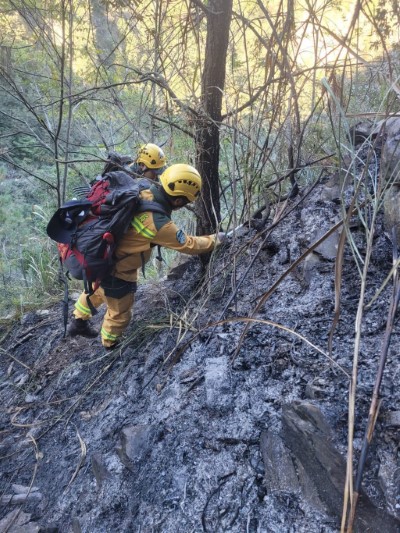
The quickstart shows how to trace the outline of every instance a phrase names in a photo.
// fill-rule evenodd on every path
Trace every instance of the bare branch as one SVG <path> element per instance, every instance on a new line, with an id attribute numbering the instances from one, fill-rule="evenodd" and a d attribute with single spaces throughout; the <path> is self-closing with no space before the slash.
<path id="1" fill-rule="evenodd" d="M 0 154 L 0 160 L 1 160 L 17 169 L 21 170 L 30 176 L 31 176 L 40 181 L 48 186 L 53 190 L 58 191 L 57 187 L 52 184 L 36 174 L 32 173 L 32 172 L 27 170 L 23 167 L 14 162 L 11 158 L 3 156 L 6 154 Z"/>
<path id="2" fill-rule="evenodd" d="M 164 119 L 160 117 L 150 113 L 149 116 L 160 122 L 162 122 L 180 131 L 181 131 L 190 137 L 194 139 L 195 135 L 191 132 L 175 123 L 170 120 Z"/>

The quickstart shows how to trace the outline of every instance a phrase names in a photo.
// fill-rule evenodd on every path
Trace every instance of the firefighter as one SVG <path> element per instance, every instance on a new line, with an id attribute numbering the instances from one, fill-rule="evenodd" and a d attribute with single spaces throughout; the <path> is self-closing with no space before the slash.
<path id="1" fill-rule="evenodd" d="M 138 270 L 150 260 L 153 246 L 158 245 L 186 254 L 195 255 L 210 252 L 225 236 L 224 232 L 205 236 L 192 236 L 187 234 L 171 220 L 172 212 L 196 200 L 200 194 L 202 183 L 200 175 L 194 167 L 186 164 L 174 164 L 166 169 L 160 177 L 160 184 L 155 184 L 141 192 L 141 199 L 155 201 L 161 205 L 166 214 L 147 211 L 134 216 L 130 227 L 116 248 L 116 263 L 112 275 L 102 281 L 101 285 L 90 298 L 91 304 L 96 308 L 105 303 L 107 307 L 101 329 L 101 340 L 104 347 L 109 349 L 115 346 L 130 322 L 138 277 Z M 87 302 L 87 294 L 82 293 L 75 305 L 74 316 L 68 332 L 72 336 L 80 335 L 94 338 L 98 333 L 88 324 L 92 314 Z"/>
<path id="2" fill-rule="evenodd" d="M 140 148 L 135 162 L 132 166 L 131 169 L 137 174 L 152 181 L 157 182 L 160 175 L 164 172 L 166 165 L 166 158 L 162 149 L 154 143 L 147 143 Z"/>

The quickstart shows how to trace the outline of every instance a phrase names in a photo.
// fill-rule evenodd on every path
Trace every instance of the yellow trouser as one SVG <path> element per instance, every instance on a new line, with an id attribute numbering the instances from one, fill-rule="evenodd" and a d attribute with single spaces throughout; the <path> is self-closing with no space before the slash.
<path id="1" fill-rule="evenodd" d="M 101 338 L 103 346 L 108 347 L 113 346 L 129 324 L 131 318 L 134 299 L 134 292 L 130 292 L 121 298 L 113 298 L 105 295 L 103 287 L 99 287 L 90 298 L 92 305 L 96 308 L 104 303 L 108 306 L 103 321 L 101 331 Z M 73 313 L 75 317 L 84 320 L 88 320 L 92 315 L 87 303 L 87 294 L 83 292 L 80 296 L 75 305 L 75 309 Z"/>

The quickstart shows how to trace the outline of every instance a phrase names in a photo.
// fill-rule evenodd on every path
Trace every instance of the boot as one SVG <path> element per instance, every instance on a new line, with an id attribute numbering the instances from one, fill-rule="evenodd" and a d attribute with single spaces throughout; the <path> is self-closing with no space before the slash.
<path id="1" fill-rule="evenodd" d="M 83 320 L 78 318 L 73 318 L 68 328 L 67 334 L 72 337 L 78 336 L 82 336 L 86 337 L 93 338 L 98 336 L 98 332 L 93 328 L 91 326 L 88 320 Z"/>
<path id="2" fill-rule="evenodd" d="M 114 344 L 106 346 L 103 345 L 104 348 L 106 352 L 111 351 L 119 346 L 119 342 L 118 341 L 114 343 Z"/>
<path id="3" fill-rule="evenodd" d="M 110 351 L 117 347 L 120 343 L 120 339 L 115 339 L 117 340 L 113 342 L 115 343 L 111 343 L 110 341 L 102 339 L 102 344 L 104 348 L 106 351 Z"/>

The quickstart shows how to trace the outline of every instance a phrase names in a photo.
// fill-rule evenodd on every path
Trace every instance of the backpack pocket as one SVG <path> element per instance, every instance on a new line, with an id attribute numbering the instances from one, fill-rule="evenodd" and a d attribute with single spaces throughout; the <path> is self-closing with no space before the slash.
<path id="1" fill-rule="evenodd" d="M 96 257 L 92 258 L 88 256 L 85 257 L 85 264 L 82 264 L 81 261 L 73 251 L 72 251 L 64 262 L 64 264 L 67 270 L 72 277 L 78 280 L 88 280 L 89 282 L 93 282 L 108 275 L 112 267 L 112 262 Z"/>

